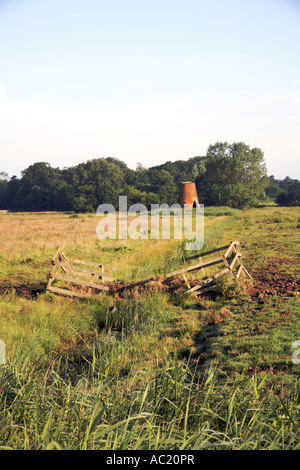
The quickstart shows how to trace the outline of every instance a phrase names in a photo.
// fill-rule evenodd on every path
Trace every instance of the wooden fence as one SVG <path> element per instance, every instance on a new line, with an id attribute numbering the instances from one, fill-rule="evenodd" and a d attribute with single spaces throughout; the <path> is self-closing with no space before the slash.
<path id="1" fill-rule="evenodd" d="M 217 288 L 216 280 L 222 276 L 229 275 L 233 279 L 237 279 L 242 275 L 253 279 L 243 264 L 239 241 L 233 241 L 228 244 L 190 257 L 185 259 L 185 263 L 195 260 L 198 261 L 194 264 L 189 264 L 175 271 L 168 273 L 165 277 L 165 281 L 172 277 L 183 276 L 187 288 L 186 293 L 196 295 L 211 291 Z M 58 249 L 52 260 L 52 266 L 49 276 L 47 290 L 60 294 L 81 297 L 86 297 L 91 294 L 93 290 L 105 291 L 110 292 L 110 286 L 103 284 L 107 281 L 114 281 L 114 278 L 105 272 L 102 264 L 97 265 L 92 263 L 74 259 L 68 261 L 61 249 Z M 126 287 L 132 289 L 139 286 L 143 286 L 153 281 L 157 281 L 154 276 L 149 279 L 134 282 Z M 200 270 L 202 279 L 197 280 L 195 286 L 195 280 L 191 283 L 187 277 L 188 273 L 192 273 Z M 55 281 L 64 282 L 64 288 L 51 285 Z M 80 292 L 75 289 L 74 285 L 84 287 L 85 292 Z M 220 269 L 213 274 L 208 274 L 216 265 Z M 219 252 L 220 255 L 206 260 L 203 259 Z M 70 288 L 65 287 L 66 282 Z"/>
<path id="2" fill-rule="evenodd" d="M 166 278 L 174 277 L 182 274 L 188 288 L 187 293 L 197 295 L 216 289 L 217 286 L 215 280 L 228 273 L 233 279 L 238 279 L 242 273 L 251 279 L 253 279 L 242 263 L 242 255 L 239 249 L 240 245 L 238 241 L 232 241 L 230 244 L 189 257 L 184 261 L 190 261 L 196 259 L 199 261 L 195 264 L 187 266 L 167 274 Z M 200 270 L 203 278 L 197 285 L 190 287 L 190 283 L 186 277 L 186 273 L 192 272 Z M 216 265 L 221 265 L 222 269 L 216 272 L 216 273 L 205 278 L 205 269 Z M 203 261 L 203 258 L 212 254 L 224 251 L 222 255 Z"/>
<path id="3" fill-rule="evenodd" d="M 79 297 L 86 297 L 90 294 L 92 289 L 108 291 L 109 287 L 105 286 L 103 283 L 104 280 L 109 281 L 115 280 L 109 275 L 105 273 L 103 264 L 95 264 L 77 259 L 73 259 L 68 261 L 61 249 L 58 249 L 51 262 L 52 266 L 51 270 L 49 274 L 49 278 L 47 286 L 47 290 L 60 294 Z M 55 281 L 61 281 L 65 284 L 66 282 L 70 287 L 68 288 L 64 288 L 51 285 Z M 74 285 L 82 286 L 89 289 L 85 293 L 74 290 Z M 98 279 L 102 281 L 102 283 L 97 283 Z"/>

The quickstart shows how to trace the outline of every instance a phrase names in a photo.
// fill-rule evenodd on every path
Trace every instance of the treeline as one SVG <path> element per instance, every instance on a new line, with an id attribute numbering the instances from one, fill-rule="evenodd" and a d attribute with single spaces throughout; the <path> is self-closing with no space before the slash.
<path id="1" fill-rule="evenodd" d="M 274 176 L 269 176 L 269 185 L 266 189 L 266 194 L 279 205 L 290 206 L 300 205 L 300 182 L 299 180 L 288 177 L 282 180 L 275 179 Z"/>
<path id="2" fill-rule="evenodd" d="M 140 164 L 133 171 L 123 162 L 112 157 L 95 159 L 64 169 L 54 168 L 44 162 L 35 163 L 22 171 L 20 179 L 15 176 L 9 179 L 0 172 L 0 209 L 7 209 L 13 211 L 62 211 L 95 212 L 99 204 L 111 202 L 117 209 L 120 195 L 126 195 L 128 199 L 128 206 L 140 202 L 150 208 L 151 204 L 166 204 L 171 205 L 178 202 L 179 185 L 183 181 L 195 181 L 200 203 L 207 205 L 224 205 L 236 208 L 248 207 L 266 201 L 268 197 L 283 198 L 286 193 L 288 200 L 295 187 L 299 194 L 299 182 L 292 179 L 294 185 L 283 186 L 272 177 L 271 184 L 266 174 L 263 152 L 257 148 L 252 149 L 242 142 L 229 145 L 227 142 L 218 142 L 214 145 L 210 145 L 205 156 L 198 156 L 185 160 L 181 160 L 147 168 Z"/>

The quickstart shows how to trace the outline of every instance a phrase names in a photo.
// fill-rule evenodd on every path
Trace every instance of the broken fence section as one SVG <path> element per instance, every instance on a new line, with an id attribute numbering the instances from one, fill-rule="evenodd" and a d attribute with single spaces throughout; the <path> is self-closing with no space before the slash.
<path id="1" fill-rule="evenodd" d="M 114 278 L 104 272 L 104 266 L 101 264 L 96 265 L 91 263 L 75 259 L 68 261 L 62 250 L 58 249 L 52 260 L 52 268 L 49 274 L 49 278 L 47 290 L 60 294 L 81 297 L 87 297 L 95 291 L 105 291 L 113 296 L 117 290 L 125 287 L 127 291 L 158 281 L 154 276 L 146 280 L 136 281 L 125 286 L 122 285 L 118 288 L 118 284 L 104 285 L 108 281 L 114 281 Z M 217 288 L 216 280 L 222 276 L 229 275 L 233 279 L 237 279 L 242 275 L 254 280 L 244 266 L 240 249 L 240 245 L 238 241 L 233 241 L 227 245 L 194 255 L 186 259 L 185 262 L 197 260 L 195 264 L 185 266 L 164 276 L 165 281 L 182 275 L 187 289 L 184 293 L 194 295 L 200 295 L 213 290 Z M 187 275 L 196 271 L 201 271 L 202 279 L 188 279 Z M 69 284 L 69 288 L 54 286 L 51 284 L 56 280 Z M 219 265 L 219 270 L 212 274 L 207 274 L 211 269 Z M 75 289 L 74 285 L 84 288 L 85 292 L 79 291 Z M 219 256 L 210 258 L 205 261 L 205 257 L 219 253 Z M 82 279 L 82 276 L 89 276 L 89 280 Z M 101 283 L 96 282 L 101 279 Z"/>
<path id="2" fill-rule="evenodd" d="M 180 269 L 167 274 L 166 278 L 174 277 L 182 274 L 186 283 L 188 289 L 185 293 L 196 295 L 202 294 L 209 291 L 215 290 L 217 287 L 216 280 L 223 275 L 229 274 L 232 279 L 238 279 L 242 273 L 246 276 L 253 280 L 251 276 L 244 266 L 242 259 L 242 255 L 239 249 L 240 245 L 238 241 L 232 241 L 230 244 L 202 253 L 189 257 L 184 261 L 190 261 L 198 258 L 197 264 L 186 266 Z M 186 273 L 192 272 L 200 269 L 203 279 L 196 285 L 190 288 L 190 284 L 186 277 Z M 205 278 L 205 268 L 210 268 L 216 265 L 221 265 L 222 269 L 216 272 L 216 273 Z M 212 254 L 224 251 L 223 254 L 214 258 L 203 261 L 203 258 Z"/>
<path id="3" fill-rule="evenodd" d="M 47 286 L 47 290 L 56 293 L 70 296 L 83 297 L 89 296 L 93 290 L 108 291 L 109 287 L 103 284 L 104 281 L 114 281 L 114 279 L 104 271 L 104 266 L 101 264 L 96 264 L 76 259 L 68 260 L 62 250 L 58 249 L 51 262 L 52 265 Z M 87 292 L 80 292 L 74 289 L 74 285 L 84 287 Z M 64 287 L 53 286 L 53 281 L 58 281 L 63 282 Z M 98 280 L 103 281 L 99 284 Z M 66 289 L 65 285 L 69 286 Z"/>

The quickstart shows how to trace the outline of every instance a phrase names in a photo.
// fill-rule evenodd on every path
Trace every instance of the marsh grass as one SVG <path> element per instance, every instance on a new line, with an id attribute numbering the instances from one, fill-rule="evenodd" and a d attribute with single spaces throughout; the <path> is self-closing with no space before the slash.
<path id="1" fill-rule="evenodd" d="M 269 297 L 260 303 L 250 300 L 241 290 L 241 284 L 221 279 L 215 297 L 198 299 L 177 297 L 158 291 L 139 293 L 118 301 L 105 294 L 82 300 L 66 298 L 43 292 L 32 298 L 24 298 L 13 288 L 21 282 L 25 285 L 47 279 L 51 258 L 60 245 L 68 256 L 101 262 L 117 277 L 123 280 L 132 280 L 168 272 L 182 265 L 186 256 L 183 242 L 172 240 L 98 240 L 95 233 L 96 223 L 92 215 L 49 214 L 7 214 L 0 217 L 2 249 L 0 263 L 1 302 L 0 307 L 0 338 L 6 342 L 7 364 L 0 367 L 0 447 L 14 449 L 271 449 L 299 449 L 299 366 L 291 364 L 290 344 L 300 337 L 299 323 L 299 297 Z M 205 251 L 235 239 L 240 241 L 246 267 L 253 273 L 273 256 L 281 259 L 281 269 L 296 273 L 296 268 L 289 260 L 298 253 L 296 229 L 300 210 L 275 207 L 236 212 L 225 208 L 209 208 L 205 216 Z"/>
<path id="2" fill-rule="evenodd" d="M 34 369 L 28 370 L 25 366 L 18 368 L 6 366 L 0 370 L 2 387 L 5 397 L 1 404 L 0 418 L 2 422 L 0 430 L 1 449 L 64 449 L 149 450 L 230 449 L 238 450 L 275 449 L 299 449 L 299 431 L 296 423 L 299 418 L 299 389 L 296 385 L 287 398 L 272 391 L 265 393 L 265 380 L 259 380 L 257 376 L 249 377 L 243 375 L 229 376 L 215 368 L 207 370 L 199 382 L 192 376 L 187 366 L 174 357 L 159 368 L 155 376 L 139 386 L 137 381 L 140 376 L 144 377 L 143 371 L 132 372 L 124 379 L 107 380 L 105 374 L 94 377 L 91 370 L 83 376 L 79 376 L 75 385 L 49 367 L 43 374 Z"/>

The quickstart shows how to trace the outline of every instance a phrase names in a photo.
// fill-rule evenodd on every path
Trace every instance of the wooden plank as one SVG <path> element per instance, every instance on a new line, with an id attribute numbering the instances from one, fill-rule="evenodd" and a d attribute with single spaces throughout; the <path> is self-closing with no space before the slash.
<path id="1" fill-rule="evenodd" d="M 242 254 L 239 250 L 239 245 L 234 245 L 233 248 L 233 253 L 237 255 L 238 255 L 238 257 L 236 261 L 237 261 L 239 266 L 243 264 L 242 259 Z"/>
<path id="2" fill-rule="evenodd" d="M 78 264 L 82 264 L 84 265 L 93 267 L 98 268 L 102 268 L 103 265 L 101 264 L 97 264 L 84 261 L 76 259 L 69 259 L 69 262 Z"/>
<path id="3" fill-rule="evenodd" d="M 53 258 L 52 259 L 53 262 L 59 253 L 60 251 L 60 248 L 58 248 Z"/>
<path id="4" fill-rule="evenodd" d="M 233 280 L 234 276 L 230 268 L 230 266 L 226 257 L 225 256 L 224 254 L 223 257 L 223 261 L 226 268 L 228 268 L 230 275 Z"/>
<path id="5" fill-rule="evenodd" d="M 239 252 L 238 246 L 236 245 L 234 245 L 232 249 L 235 254 Z"/>
<path id="6" fill-rule="evenodd" d="M 185 259 L 185 261 L 188 261 L 193 259 L 197 259 L 197 258 L 206 256 L 217 252 L 220 251 L 224 250 L 229 247 L 228 243 L 227 245 L 205 252 L 194 255 Z"/>
<path id="7" fill-rule="evenodd" d="M 61 258 L 65 261 L 66 264 L 67 262 L 67 261 L 66 257 L 62 251 L 60 251 L 60 253 L 59 253 Z"/>
<path id="8" fill-rule="evenodd" d="M 185 274 L 184 273 L 183 278 L 184 279 L 186 286 L 187 284 L 188 289 L 192 288 L 191 287 L 189 282 Z"/>
<path id="9" fill-rule="evenodd" d="M 218 257 L 207 261 L 204 264 L 202 261 L 193 267 L 190 268 L 193 268 L 188 270 L 191 271 L 199 269 L 204 269 L 204 268 L 218 264 L 222 262 L 222 257 Z"/>
<path id="10" fill-rule="evenodd" d="M 211 285 L 213 286 L 209 286 L 200 290 L 202 291 L 197 293 L 201 294 L 209 291 L 215 290 L 217 286 L 216 284 Z"/>
<path id="11" fill-rule="evenodd" d="M 239 278 L 241 273 L 243 269 L 243 265 L 240 265 L 237 272 L 236 277 L 237 280 Z"/>
<path id="12" fill-rule="evenodd" d="M 244 266 L 242 264 L 242 268 L 246 275 L 252 280 L 253 280 L 252 276 L 251 276 Z"/>
<path id="13" fill-rule="evenodd" d="M 234 265 L 239 257 L 241 256 L 240 253 L 236 253 L 232 261 L 229 266 L 229 269 L 232 270 Z"/>
<path id="14" fill-rule="evenodd" d="M 200 284 L 195 286 L 187 291 L 189 293 L 191 293 L 195 291 L 200 289 L 208 284 L 209 284 L 219 277 L 225 274 L 230 271 L 229 268 L 226 268 L 224 269 L 218 273 L 217 273 L 210 278 L 204 281 Z"/>
<path id="15" fill-rule="evenodd" d="M 229 246 L 225 253 L 224 252 L 224 256 L 226 259 L 232 249 L 234 245 L 239 246 L 239 242 L 235 241 L 232 241 Z"/>
<path id="16" fill-rule="evenodd" d="M 56 267 L 57 266 L 53 265 L 49 274 L 49 277 L 47 287 L 48 288 L 50 287 L 53 281 L 53 278 Z"/>
<path id="17" fill-rule="evenodd" d="M 63 258 L 60 251 L 58 251 L 57 257 L 58 255 L 60 262 Z M 62 269 L 67 275 L 67 271 L 65 267 L 62 267 Z"/>
<path id="18" fill-rule="evenodd" d="M 181 269 L 167 274 L 166 277 L 167 278 L 172 277 L 185 272 L 188 272 L 204 268 L 210 266 L 214 266 L 212 265 L 218 264 L 223 262 L 223 257 L 219 257 L 208 261 L 207 262 L 203 264 L 202 262 L 195 265 L 193 265 L 182 268 Z"/>
<path id="19" fill-rule="evenodd" d="M 52 292 L 69 296 L 73 296 L 83 298 L 89 297 L 85 294 L 81 293 L 59 288 L 50 286 L 51 287 L 47 287 L 47 291 L 48 290 Z"/>
<path id="20" fill-rule="evenodd" d="M 54 278 L 55 279 L 76 284 L 91 287 L 97 289 L 109 291 L 109 287 L 103 285 L 91 283 L 77 279 L 60 276 L 55 275 Z"/>
<path id="21" fill-rule="evenodd" d="M 200 290 L 198 290 L 194 292 L 193 292 L 189 295 L 193 295 L 195 296 L 200 295 L 205 293 L 216 289 L 217 285 L 215 284 L 211 286 L 209 286 Z"/>
<path id="22" fill-rule="evenodd" d="M 225 259 L 226 259 L 232 249 L 233 246 L 233 242 L 231 242 L 229 246 L 223 256 Z"/>
<path id="23" fill-rule="evenodd" d="M 60 252 L 60 255 L 61 257 L 64 261 L 64 266 L 68 271 L 69 269 L 70 274 L 75 278 L 76 278 L 76 276 L 72 269 L 67 261 L 67 259 L 63 252 Z M 63 267 L 62 264 L 61 267 Z"/>
<path id="24" fill-rule="evenodd" d="M 205 270 L 202 266 L 201 271 L 201 273 L 204 278 L 205 275 Z M 202 263 L 203 265 L 203 261 L 200 255 L 199 259 L 199 263 Z"/>
<path id="25" fill-rule="evenodd" d="M 114 280 L 115 279 L 111 276 L 103 272 L 98 271 L 71 265 L 71 266 L 74 271 L 81 272 L 94 275 L 98 275 L 100 277 L 104 277 L 110 280 Z M 54 261 L 55 264 L 61 266 L 65 266 L 65 263 L 62 263 L 58 261 Z"/>

